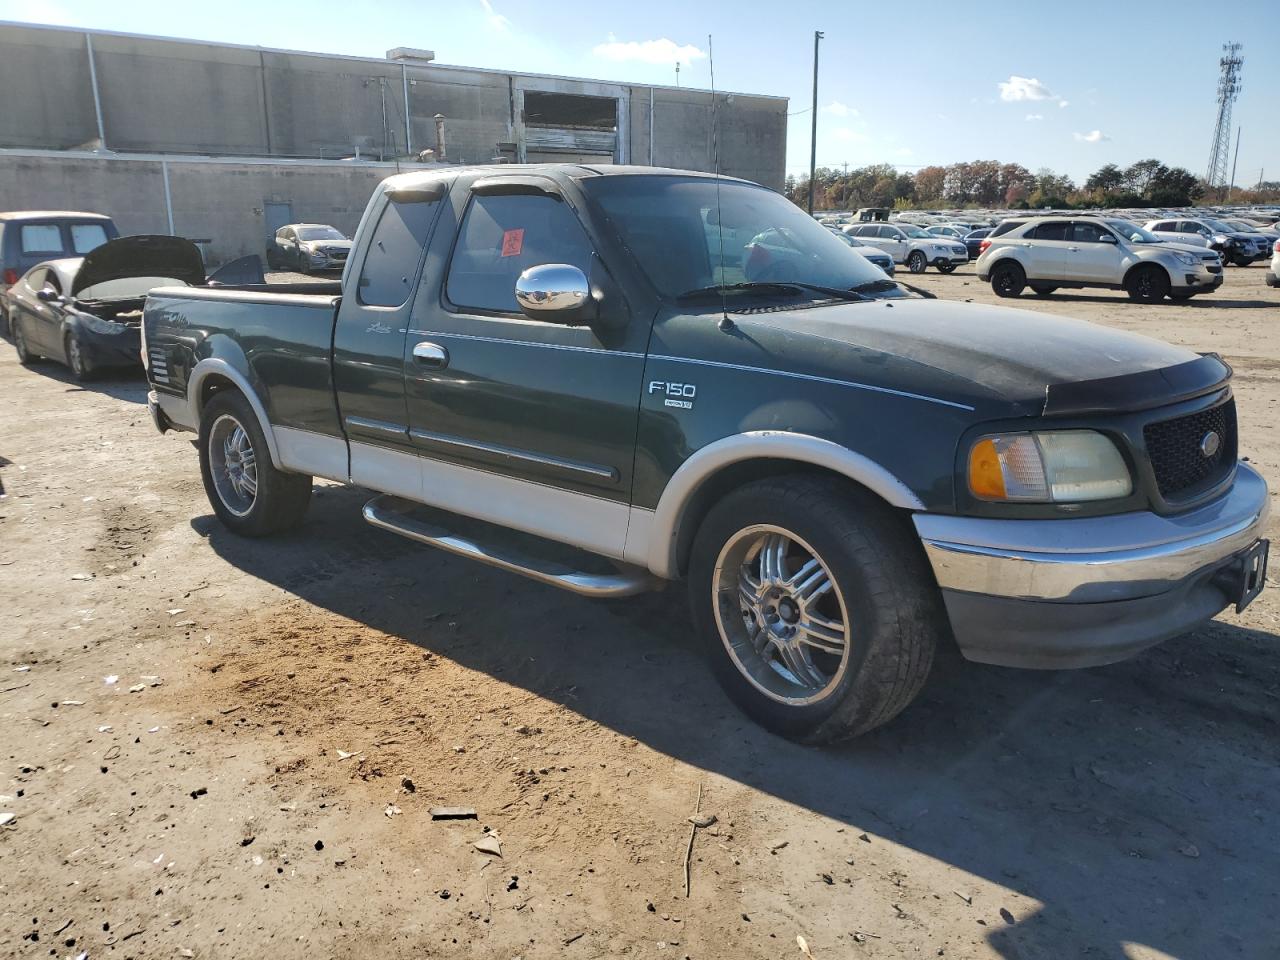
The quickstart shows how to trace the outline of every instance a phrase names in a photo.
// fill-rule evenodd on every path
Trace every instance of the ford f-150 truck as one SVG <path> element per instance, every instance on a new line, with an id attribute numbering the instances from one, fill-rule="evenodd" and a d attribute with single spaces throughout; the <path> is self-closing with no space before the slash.
<path id="1" fill-rule="evenodd" d="M 1254 598 L 1265 582 L 1267 485 L 1239 459 L 1230 369 L 1221 359 L 1112 329 L 1031 312 L 914 297 L 778 194 L 744 181 L 664 169 L 562 165 L 439 169 L 392 176 L 372 196 L 339 285 L 154 290 L 145 305 L 143 338 L 156 426 L 197 432 L 201 474 L 214 512 L 233 532 L 260 537 L 300 523 L 316 476 L 372 490 L 364 515 L 372 525 L 593 597 L 625 596 L 683 579 L 715 672 L 734 700 L 769 729 L 812 742 L 859 734 L 894 717 L 922 688 L 938 645 L 954 641 L 970 660 L 1043 669 L 1115 662 Z M 768 233 L 768 257 L 751 240 Z"/>

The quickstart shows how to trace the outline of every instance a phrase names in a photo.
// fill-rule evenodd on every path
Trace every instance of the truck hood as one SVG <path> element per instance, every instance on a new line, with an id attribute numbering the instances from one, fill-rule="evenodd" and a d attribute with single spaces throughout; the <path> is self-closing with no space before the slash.
<path id="1" fill-rule="evenodd" d="M 1173 397 L 1203 392 L 1231 375 L 1224 363 L 1154 339 L 1082 321 L 1024 310 L 935 300 L 898 299 L 769 314 L 766 322 L 788 338 L 818 338 L 826 344 L 788 344 L 788 348 L 812 356 L 815 346 L 828 375 L 848 377 L 972 405 L 1012 407 L 1024 414 L 1080 413 L 1112 409 L 1141 409 L 1170 402 Z M 1181 368 L 1178 374 L 1164 375 L 1171 368 Z"/>
<path id="2" fill-rule="evenodd" d="M 70 294 L 74 298 L 83 290 L 109 281 L 137 277 L 168 278 L 194 286 L 205 283 L 205 269 L 201 253 L 194 243 L 183 238 L 163 235 L 139 235 L 125 237 L 110 241 L 97 247 L 85 256 L 72 282 Z"/>

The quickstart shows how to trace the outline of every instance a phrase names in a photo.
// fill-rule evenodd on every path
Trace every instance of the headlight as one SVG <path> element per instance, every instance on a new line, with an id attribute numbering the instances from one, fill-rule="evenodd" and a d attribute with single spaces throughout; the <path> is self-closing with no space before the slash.
<path id="1" fill-rule="evenodd" d="M 118 335 L 123 333 L 127 328 L 125 325 L 103 320 L 100 318 L 92 316 L 85 316 L 81 321 L 85 327 L 93 333 L 105 335 Z"/>
<path id="2" fill-rule="evenodd" d="M 934 252 L 946 252 L 947 248 L 945 246 L 938 244 L 933 244 L 932 248 Z"/>
<path id="3" fill-rule="evenodd" d="M 1189 266 L 1194 266 L 1199 262 L 1197 258 L 1188 253 L 1174 251 L 1174 255 L 1177 260 L 1182 263 Z"/>
<path id="4" fill-rule="evenodd" d="M 1000 434 L 981 438 L 971 448 L 968 467 L 969 485 L 973 495 L 983 500 L 1033 502 L 1070 502 L 1122 498 L 1132 493 L 1132 479 L 1120 452 L 1109 438 L 1092 430 L 1067 430 L 1063 431 Z"/>
<path id="5" fill-rule="evenodd" d="M 1232 239 L 1222 235 L 1216 235 L 1212 237 L 1212 242 L 1221 245 L 1231 246 L 1235 245 L 1235 241 Z"/>

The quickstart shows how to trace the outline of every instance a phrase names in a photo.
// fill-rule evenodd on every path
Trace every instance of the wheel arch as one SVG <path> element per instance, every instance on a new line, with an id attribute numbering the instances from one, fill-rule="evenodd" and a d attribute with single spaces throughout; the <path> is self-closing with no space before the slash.
<path id="1" fill-rule="evenodd" d="M 1170 270 L 1165 264 L 1152 260 L 1142 260 L 1129 267 L 1122 279 L 1122 287 L 1127 290 L 1134 276 L 1140 271 L 1146 269 L 1157 269 L 1163 271 L 1172 287 L 1174 281 L 1174 277 Z"/>
<path id="2" fill-rule="evenodd" d="M 277 469 L 282 469 L 276 438 L 264 406 L 246 376 L 225 360 L 218 358 L 206 358 L 199 361 L 193 369 L 188 382 L 188 400 L 195 414 L 195 422 L 198 428 L 204 407 L 217 393 L 230 389 L 241 393 L 254 411 L 267 443 L 272 463 Z"/>
<path id="3" fill-rule="evenodd" d="M 922 511 L 925 506 L 911 489 L 882 465 L 832 441 L 808 435 L 773 431 L 755 431 L 727 437 L 705 446 L 683 463 L 672 477 L 663 492 L 651 522 L 647 549 L 648 567 L 654 574 L 673 580 L 685 572 L 695 534 L 703 518 L 720 496 L 746 483 L 772 476 L 797 472 L 840 477 L 857 484 L 893 508 Z"/>

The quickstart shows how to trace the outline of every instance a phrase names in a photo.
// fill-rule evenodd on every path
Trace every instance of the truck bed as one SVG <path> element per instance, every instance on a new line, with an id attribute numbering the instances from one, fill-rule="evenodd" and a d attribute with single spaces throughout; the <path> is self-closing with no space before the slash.
<path id="1" fill-rule="evenodd" d="M 330 436 L 342 436 L 334 401 L 331 353 L 333 328 L 341 295 L 337 280 L 312 283 L 209 288 L 166 287 L 152 291 L 146 302 L 144 326 L 150 378 L 156 390 L 186 397 L 188 384 L 198 361 L 228 366 L 247 380 L 263 403 L 271 423 Z"/>

